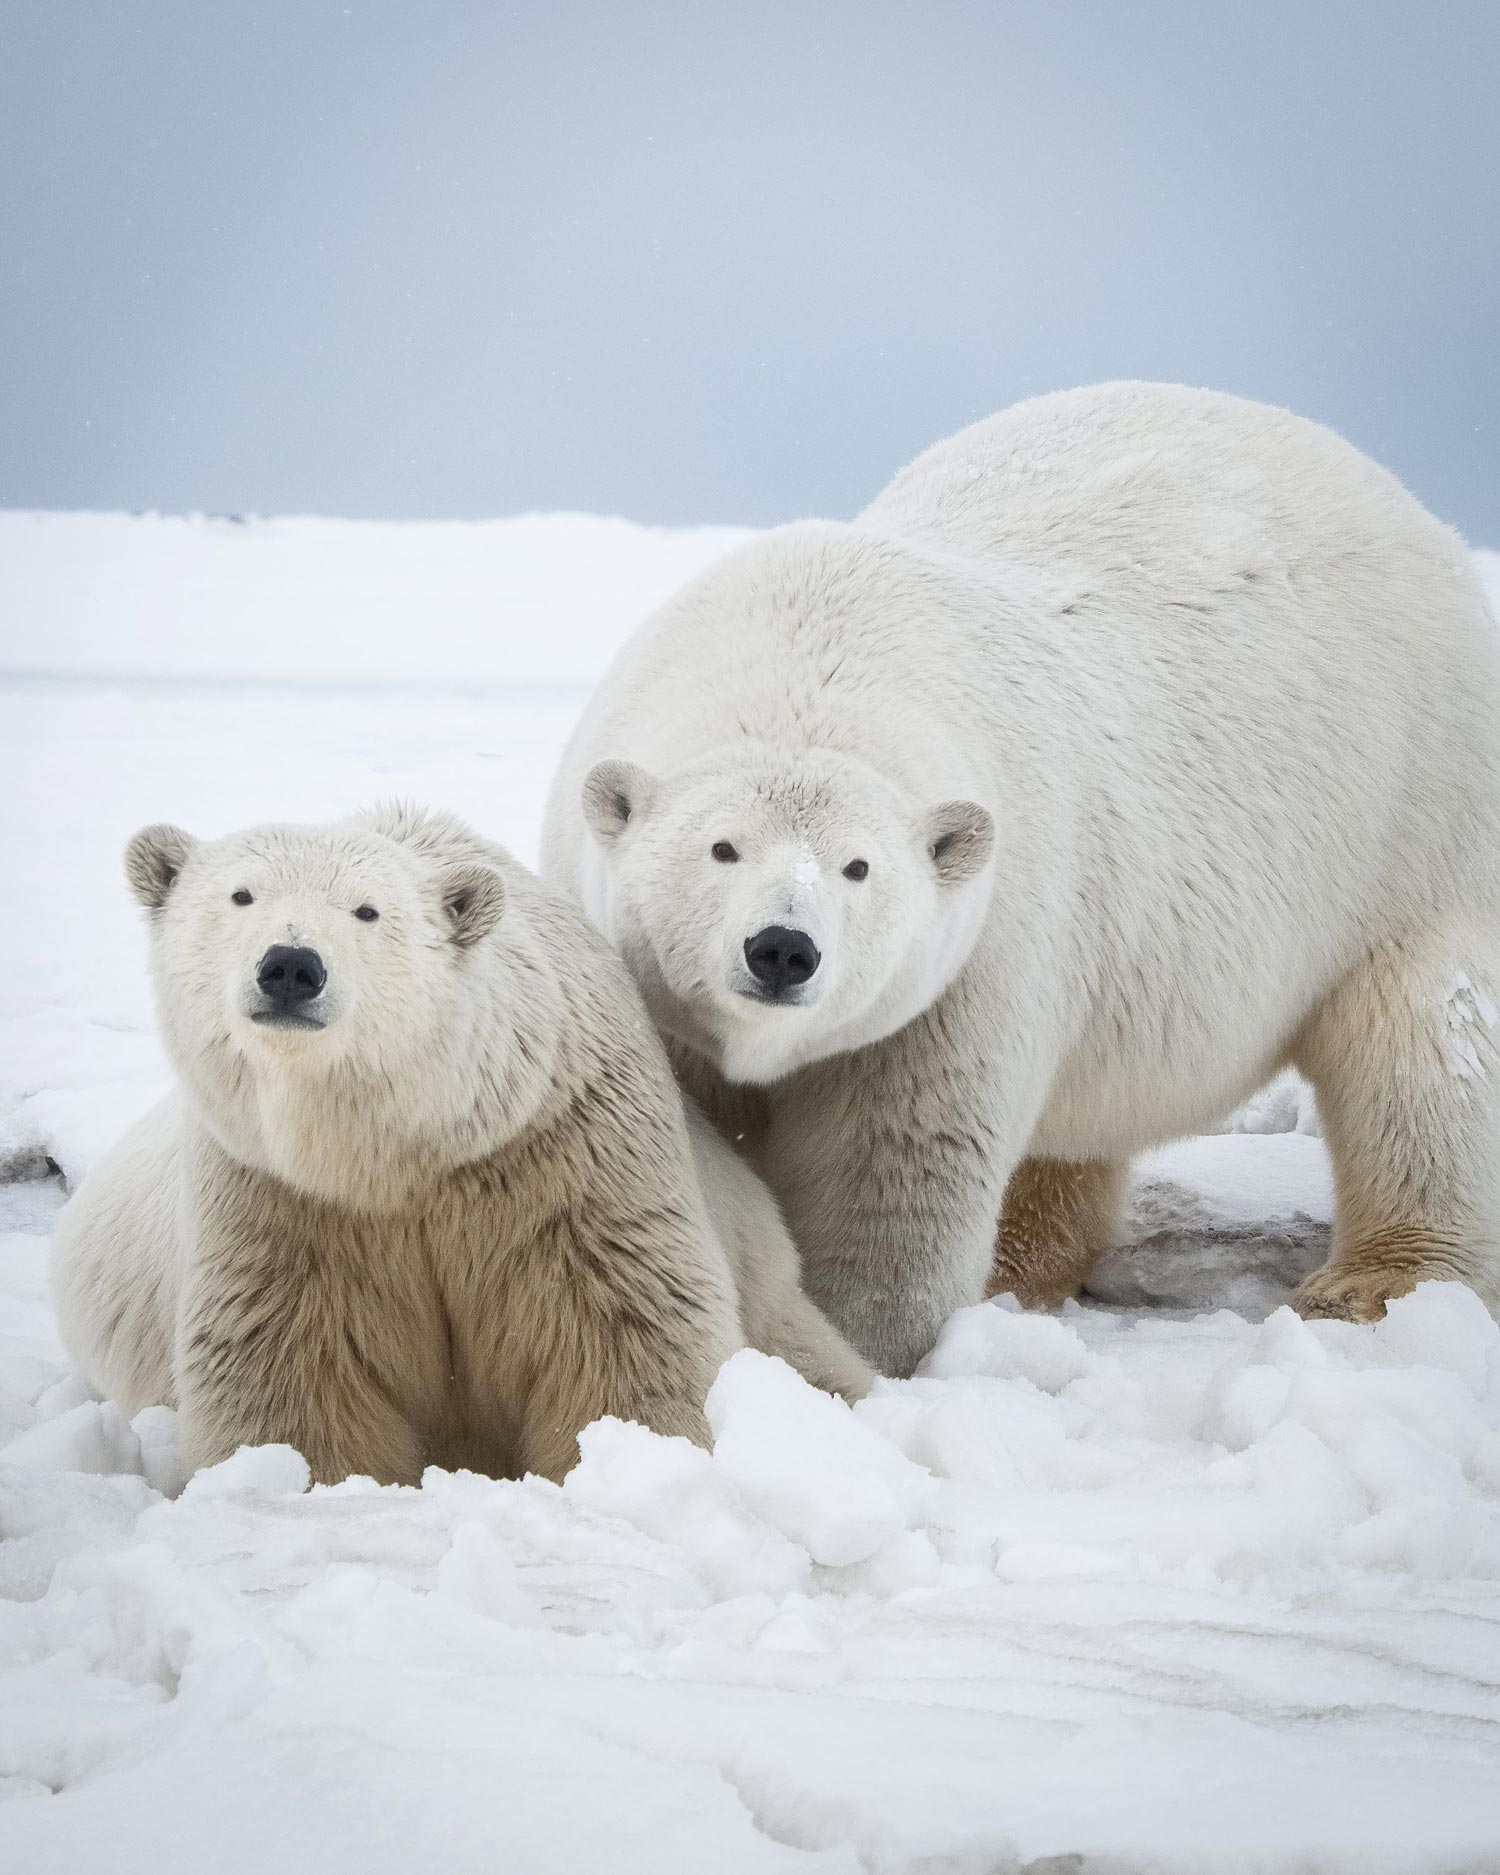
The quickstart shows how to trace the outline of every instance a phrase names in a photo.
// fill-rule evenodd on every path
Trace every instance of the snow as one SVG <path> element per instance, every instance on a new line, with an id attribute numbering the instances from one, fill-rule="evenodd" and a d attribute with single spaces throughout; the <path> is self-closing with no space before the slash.
<path id="1" fill-rule="evenodd" d="M 47 1240 L 62 1193 L 49 1161 L 74 1183 L 165 1081 L 119 854 L 136 826 L 165 817 L 210 834 L 263 817 L 323 817 L 392 793 L 452 805 L 532 858 L 545 783 L 583 691 L 627 623 L 711 550 L 708 541 L 554 516 L 461 529 L 0 516 L 0 600 L 15 677 L 0 685 L 0 776 L 7 897 L 0 1007 L 0 1311 L 0 1864 L 33 1875 L 176 1871 L 612 1871 L 1163 1875 L 1221 1871 L 1495 1872 L 1500 1857 L 1500 1331 L 1465 1289 L 1426 1285 L 1374 1327 L 1297 1320 L 1288 1289 L 1326 1253 L 1332 1189 L 1311 1095 L 1286 1076 L 1212 1134 L 1152 1153 L 1138 1169 L 1128 1239 L 1097 1271 L 1090 1303 L 1041 1317 L 999 1301 L 958 1313 L 916 1380 L 882 1384 L 853 1411 L 752 1351 L 725 1367 L 709 1401 L 713 1453 L 605 1420 L 564 1486 L 430 1472 L 419 1491 L 349 1483 L 310 1491 L 296 1452 L 262 1447 L 187 1480 L 167 1408 L 135 1417 L 87 1397 L 59 1346 L 46 1288 Z M 294 690 L 276 645 L 302 657 Z"/>
<path id="2" fill-rule="evenodd" d="M 1489 1073 L 1484 1056 L 1494 1051 L 1487 1032 L 1495 1027 L 1498 1015 L 1494 1005 L 1463 971 L 1455 971 L 1444 997 L 1445 1056 L 1449 1072 L 1460 1079 L 1483 1079 Z"/>
<path id="3" fill-rule="evenodd" d="M 27 674 L 260 680 L 280 685 L 330 682 L 580 684 L 596 679 L 616 645 L 641 616 L 748 533 L 729 527 L 647 528 L 610 516 L 539 514 L 476 522 L 384 523 L 303 518 L 82 515 L 0 510 L 0 618 L 23 623 L 4 646 L 4 667 Z"/>

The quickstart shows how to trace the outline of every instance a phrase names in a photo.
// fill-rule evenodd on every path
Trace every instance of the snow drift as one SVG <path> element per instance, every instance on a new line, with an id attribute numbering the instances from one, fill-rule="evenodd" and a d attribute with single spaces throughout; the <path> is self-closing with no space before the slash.
<path id="1" fill-rule="evenodd" d="M 656 529 L 605 516 L 542 514 L 481 522 L 381 523 L 323 519 L 99 515 L 0 511 L 0 619 L 9 621 L 0 668 L 31 674 L 263 681 L 278 684 L 580 684 L 595 679 L 631 626 L 703 566 L 746 536 L 744 529 Z"/>

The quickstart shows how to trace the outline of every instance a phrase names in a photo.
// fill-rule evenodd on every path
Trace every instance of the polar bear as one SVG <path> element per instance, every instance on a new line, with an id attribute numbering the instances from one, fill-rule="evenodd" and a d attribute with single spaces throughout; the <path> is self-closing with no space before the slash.
<path id="1" fill-rule="evenodd" d="M 210 1464 L 246 1443 L 287 1441 L 324 1482 L 354 1473 L 413 1483 L 426 1463 L 560 1477 L 574 1461 L 579 1429 L 609 1412 L 705 1443 L 704 1395 L 720 1362 L 746 1339 L 849 1398 L 864 1392 L 870 1373 L 800 1292 L 795 1252 L 766 1187 L 682 1098 L 629 977 L 576 907 L 452 816 L 393 807 L 323 826 L 270 825 L 207 843 L 166 825 L 147 828 L 128 845 L 128 880 L 147 911 L 159 1023 L 180 1087 L 137 1126 L 64 1210 L 53 1258 L 63 1336 L 88 1381 L 131 1413 L 156 1401 L 179 1405 L 189 1461 Z"/>
<path id="2" fill-rule="evenodd" d="M 909 1373 L 950 1311 L 992 1286 L 1047 1304 L 1074 1293 L 1113 1234 L 1130 1156 L 1215 1121 L 1288 1062 L 1315 1083 L 1339 1192 L 1333 1254 L 1297 1293 L 1303 1312 L 1366 1319 L 1425 1276 L 1464 1278 L 1494 1303 L 1500 1250 L 1500 801 L 1496 635 L 1465 547 L 1383 471 L 1329 431 L 1275 408 L 1178 386 L 1121 383 L 1029 400 L 926 451 L 853 524 L 800 523 L 771 530 L 720 561 L 643 625 L 617 658 L 575 731 L 547 803 L 542 869 L 577 895 L 632 968 L 684 1077 L 753 1154 L 782 1202 L 813 1298 L 883 1372 Z"/>

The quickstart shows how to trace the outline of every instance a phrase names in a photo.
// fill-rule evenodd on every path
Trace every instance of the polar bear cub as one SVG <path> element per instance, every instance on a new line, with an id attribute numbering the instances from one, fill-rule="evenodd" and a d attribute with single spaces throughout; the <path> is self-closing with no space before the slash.
<path id="1" fill-rule="evenodd" d="M 800 1291 L 796 1254 L 767 1189 L 682 1099 L 628 975 L 579 912 L 503 852 L 448 815 L 391 807 L 325 826 L 268 825 L 212 842 L 156 825 L 129 842 L 127 878 L 147 912 L 158 1017 L 179 1088 L 133 1129 L 63 1213 L 53 1275 L 65 1339 L 90 1383 L 132 1412 L 158 1401 L 179 1406 L 189 1460 L 211 1464 L 244 1443 L 291 1442 L 324 1482 L 355 1472 L 411 1483 L 427 1463 L 558 1477 L 574 1463 L 578 1430 L 605 1413 L 706 1442 L 703 1399 L 719 1363 L 747 1340 L 849 1398 L 863 1393 L 871 1374 Z"/>

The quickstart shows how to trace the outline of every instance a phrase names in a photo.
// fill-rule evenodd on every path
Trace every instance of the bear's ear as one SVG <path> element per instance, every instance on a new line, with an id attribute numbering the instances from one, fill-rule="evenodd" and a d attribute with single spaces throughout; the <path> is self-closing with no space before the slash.
<path id="1" fill-rule="evenodd" d="M 609 759 L 598 763 L 590 769 L 583 782 L 582 805 L 586 822 L 599 841 L 609 842 L 618 838 L 629 824 L 643 818 L 655 800 L 657 789 L 656 781 L 646 770 L 631 762 L 619 759 Z"/>
<path id="2" fill-rule="evenodd" d="M 153 911 L 163 907 L 176 880 L 197 842 L 193 836 L 170 824 L 154 824 L 135 834 L 128 844 L 125 855 L 125 871 L 130 890 L 141 905 Z"/>
<path id="3" fill-rule="evenodd" d="M 439 874 L 439 888 L 444 915 L 448 922 L 451 940 L 461 948 L 469 948 L 492 930 L 502 914 L 505 902 L 505 886 L 500 874 L 494 869 L 480 862 L 449 865 Z"/>
<path id="4" fill-rule="evenodd" d="M 968 801 L 948 801 L 930 810 L 924 820 L 923 839 L 941 883 L 951 885 L 971 879 L 983 869 L 993 851 L 995 832 L 993 817 L 982 805 Z"/>

